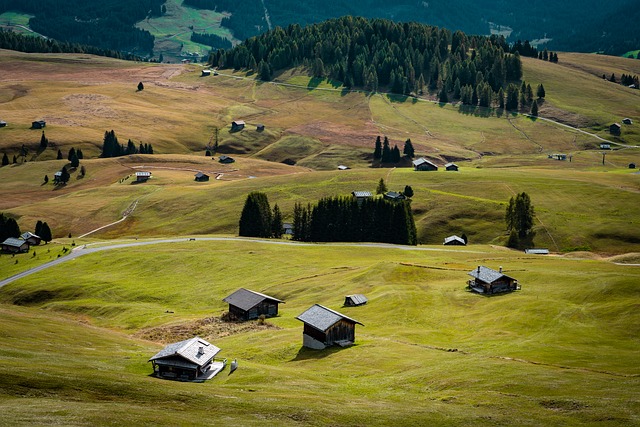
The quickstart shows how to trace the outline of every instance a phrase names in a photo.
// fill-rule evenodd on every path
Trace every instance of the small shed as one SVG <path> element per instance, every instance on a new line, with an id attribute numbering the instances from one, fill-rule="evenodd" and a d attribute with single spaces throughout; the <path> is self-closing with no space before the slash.
<path id="1" fill-rule="evenodd" d="M 191 60 L 189 59 L 182 59 L 181 62 L 183 64 L 190 64 L 191 62 Z"/>
<path id="2" fill-rule="evenodd" d="M 439 167 L 432 162 L 423 158 L 420 158 L 412 161 L 414 168 L 415 171 L 437 171 Z"/>
<path id="3" fill-rule="evenodd" d="M 258 124 L 256 127 L 256 131 L 261 132 L 263 132 L 265 129 L 265 125 L 263 124 Z"/>
<path id="4" fill-rule="evenodd" d="M 600 149 L 606 150 L 610 150 L 611 149 L 611 145 L 607 143 L 601 143 L 600 145 Z"/>
<path id="5" fill-rule="evenodd" d="M 527 254 L 542 255 L 547 255 L 549 254 L 549 250 L 545 248 L 531 248 L 529 249 L 525 249 L 525 253 Z"/>
<path id="6" fill-rule="evenodd" d="M 201 77 L 210 76 L 211 74 L 211 70 L 207 69 L 205 69 L 201 71 Z"/>
<path id="7" fill-rule="evenodd" d="M 237 121 L 233 121 L 231 125 L 231 131 L 233 132 L 242 130 L 245 126 L 246 124 L 244 121 L 240 120 L 235 120 Z"/>
<path id="8" fill-rule="evenodd" d="M 621 133 L 621 125 L 618 123 L 613 123 L 612 125 L 611 123 L 609 130 L 612 135 L 620 135 Z"/>
<path id="9" fill-rule="evenodd" d="M 443 245 L 452 245 L 465 246 L 466 244 L 465 240 L 463 238 L 456 235 L 451 235 L 453 236 L 446 237 L 443 242 Z"/>
<path id="10" fill-rule="evenodd" d="M 365 325 L 349 317 L 321 305 L 315 304 L 296 318 L 304 323 L 303 336 L 303 346 L 314 349 L 322 349 L 334 345 L 345 346 L 353 344 L 355 340 L 355 324 Z"/>
<path id="11" fill-rule="evenodd" d="M 12 253 L 25 253 L 29 251 L 29 243 L 26 241 L 21 239 L 15 238 L 10 237 L 1 243 L 0 248 L 2 251 Z"/>
<path id="12" fill-rule="evenodd" d="M 235 161 L 235 159 L 225 155 L 221 155 L 218 160 L 221 163 L 227 164 L 236 162 Z"/>
<path id="13" fill-rule="evenodd" d="M 195 174 L 195 181 L 200 182 L 205 182 L 209 181 L 210 176 L 202 172 L 197 172 L 199 173 Z"/>
<path id="14" fill-rule="evenodd" d="M 370 191 L 352 191 L 352 196 L 357 199 L 366 199 L 374 197 Z"/>
<path id="15" fill-rule="evenodd" d="M 38 121 L 34 121 L 33 120 L 31 129 L 43 129 L 45 126 L 46 128 L 46 123 L 44 120 L 40 120 Z"/>
<path id="16" fill-rule="evenodd" d="M 622 120 L 623 124 L 630 125 L 634 124 L 633 123 L 632 119 L 630 118 L 625 118 Z"/>
<path id="17" fill-rule="evenodd" d="M 19 237 L 23 240 L 26 241 L 29 245 L 33 246 L 37 246 L 41 243 L 42 239 L 41 237 L 30 232 L 25 232 Z"/>
<path id="18" fill-rule="evenodd" d="M 229 313 L 241 320 L 248 320 L 255 319 L 262 315 L 269 317 L 277 316 L 278 312 L 278 304 L 284 302 L 278 299 L 261 293 L 246 289 L 241 288 L 222 300 L 229 304 Z"/>
<path id="19" fill-rule="evenodd" d="M 0 127 L 5 127 L 7 126 L 7 122 L 2 120 L 0 120 Z"/>
<path id="20" fill-rule="evenodd" d="M 292 235 L 293 233 L 293 224 L 291 223 L 283 223 L 283 231 L 285 235 Z"/>
<path id="21" fill-rule="evenodd" d="M 392 201 L 401 201 L 406 199 L 405 195 L 399 192 L 392 191 L 388 191 L 390 192 L 385 193 L 383 197 L 384 199 Z"/>
<path id="22" fill-rule="evenodd" d="M 630 169 L 634 169 L 636 168 L 636 164 L 634 163 L 629 163 L 628 168 Z"/>
<path id="23" fill-rule="evenodd" d="M 187 381 L 209 378 L 209 371 L 216 368 L 214 364 L 214 357 L 220 352 L 219 348 L 203 339 L 198 337 L 195 337 L 190 339 L 167 345 L 164 349 L 148 360 L 153 363 L 154 375 L 160 378 Z"/>
<path id="24" fill-rule="evenodd" d="M 151 175 L 151 172 L 145 171 L 137 171 L 139 172 L 135 172 L 136 180 L 136 182 L 145 182 L 150 179 Z"/>
<path id="25" fill-rule="evenodd" d="M 502 273 L 502 267 L 497 271 L 487 267 L 479 266 L 467 274 L 473 278 L 468 281 L 468 289 L 475 292 L 483 294 L 492 294 L 508 292 L 520 289 L 520 287 L 517 280 Z"/>
<path id="26" fill-rule="evenodd" d="M 368 300 L 364 295 L 360 294 L 352 294 L 354 295 L 349 295 L 345 296 L 344 306 L 350 307 L 353 306 L 358 306 L 366 304 Z"/>
<path id="27" fill-rule="evenodd" d="M 454 163 L 451 162 L 444 165 L 446 171 L 458 171 L 459 169 L 458 165 L 457 165 Z"/>
<path id="28" fill-rule="evenodd" d="M 62 178 L 62 171 L 58 171 L 54 173 L 53 183 L 57 183 L 61 182 Z"/>
<path id="29" fill-rule="evenodd" d="M 337 169 L 340 170 L 348 170 L 351 168 L 345 165 L 338 165 Z"/>

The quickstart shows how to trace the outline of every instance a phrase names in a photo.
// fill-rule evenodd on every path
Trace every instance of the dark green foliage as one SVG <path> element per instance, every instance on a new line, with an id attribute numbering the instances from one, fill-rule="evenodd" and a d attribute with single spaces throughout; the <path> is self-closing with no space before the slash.
<path id="1" fill-rule="evenodd" d="M 48 144 L 48 140 L 45 136 L 45 132 L 43 130 L 41 137 L 40 144 L 40 148 L 43 150 L 47 148 Z"/>
<path id="2" fill-rule="evenodd" d="M 509 241 L 517 239 L 516 247 L 508 244 L 509 247 L 521 248 L 525 245 L 532 245 L 534 233 L 532 232 L 534 217 L 534 209 L 529 196 L 525 191 L 510 198 L 505 214 L 505 218 L 507 229 L 513 236 L 514 233 L 516 238 L 510 237 Z"/>
<path id="3" fill-rule="evenodd" d="M 13 164 L 17 164 L 17 157 L 15 154 L 13 157 Z"/>
<path id="4" fill-rule="evenodd" d="M 232 43 L 227 39 L 214 34 L 202 33 L 197 33 L 193 32 L 190 38 L 192 42 L 203 44 L 212 48 L 213 49 L 229 49 L 232 47 Z"/>
<path id="5" fill-rule="evenodd" d="M 81 167 L 80 172 L 80 176 L 83 177 L 86 175 L 86 169 L 84 165 L 82 166 Z"/>
<path id="6" fill-rule="evenodd" d="M 466 244 L 468 243 L 468 239 L 466 234 L 464 232 L 461 237 L 465 243 Z"/>
<path id="7" fill-rule="evenodd" d="M 439 95 L 439 102 L 442 103 L 448 103 L 448 97 L 447 92 L 445 87 L 443 87 L 440 92 Z"/>
<path id="8" fill-rule="evenodd" d="M 211 151 L 207 150 L 206 149 L 205 155 L 206 157 L 210 157 L 212 156 Z"/>
<path id="9" fill-rule="evenodd" d="M 44 178 L 44 182 L 45 184 L 48 183 L 49 180 L 48 175 L 45 175 Z"/>
<path id="10" fill-rule="evenodd" d="M 543 84 L 539 84 L 537 88 L 536 94 L 539 99 L 545 98 L 546 94 Z"/>
<path id="11" fill-rule="evenodd" d="M 413 158 L 415 154 L 414 152 L 414 148 L 412 144 L 411 139 L 407 139 L 405 142 L 403 150 L 403 154 L 409 158 Z"/>
<path id="12" fill-rule="evenodd" d="M 61 150 L 59 149 L 57 153 L 57 160 L 62 160 L 63 158 L 63 156 Z"/>
<path id="13" fill-rule="evenodd" d="M 144 86 L 143 82 L 139 82 L 137 86 L 137 90 L 140 91 L 144 90 Z"/>
<path id="14" fill-rule="evenodd" d="M 48 226 L 47 222 L 43 222 L 41 230 L 40 233 L 34 233 L 36 234 L 40 237 L 46 242 L 50 242 L 52 239 L 52 233 L 49 226 Z"/>
<path id="15" fill-rule="evenodd" d="M 400 161 L 401 157 L 400 151 L 396 144 L 394 147 L 391 151 L 391 162 L 393 163 L 397 163 Z"/>
<path id="16" fill-rule="evenodd" d="M 2 162 L 2 166 L 5 166 L 9 164 L 9 159 L 6 153 L 3 153 Z"/>
<path id="17" fill-rule="evenodd" d="M 336 241 L 371 242 L 378 242 L 413 245 L 417 244 L 417 236 L 412 213 L 408 202 L 390 202 L 381 198 L 367 199 L 359 201 L 352 197 L 332 197 L 322 199 L 315 205 L 304 208 L 297 204 L 294 210 L 294 239 L 305 241 L 328 242 Z"/>
<path id="18" fill-rule="evenodd" d="M 376 190 L 376 194 L 383 194 L 387 192 L 388 190 L 383 178 L 380 178 Z"/>
<path id="19" fill-rule="evenodd" d="M 277 204 L 275 204 L 273 210 L 272 214 L 271 229 L 271 236 L 275 238 L 281 238 L 283 233 L 283 221 L 281 212 Z"/>
<path id="20" fill-rule="evenodd" d="M 386 163 L 391 162 L 391 151 L 388 138 L 385 135 L 384 139 L 382 151 L 381 161 L 382 163 Z"/>
<path id="21" fill-rule="evenodd" d="M 59 182 L 62 184 L 66 184 L 69 180 L 70 179 L 70 175 L 68 171 L 67 170 L 66 166 L 63 166 L 61 170 L 62 173 L 59 179 Z"/>
<path id="22" fill-rule="evenodd" d="M 72 147 L 69 151 L 68 153 L 67 160 L 71 161 L 72 157 L 77 156 L 76 154 L 76 150 Z"/>
<path id="23" fill-rule="evenodd" d="M 76 152 L 76 154 L 79 160 L 82 160 L 84 158 L 83 155 L 83 154 L 81 149 L 77 149 Z"/>
<path id="24" fill-rule="evenodd" d="M 74 153 L 70 160 L 70 163 L 71 167 L 76 168 L 79 166 L 79 161 L 78 156 Z"/>
<path id="25" fill-rule="evenodd" d="M 2 213 L 0 213 L 0 243 L 7 239 L 11 237 L 16 238 L 20 236 L 21 232 L 19 226 L 14 218 L 9 217 Z"/>
<path id="26" fill-rule="evenodd" d="M 409 198 L 413 197 L 414 193 L 414 192 L 411 186 L 407 185 L 406 185 L 404 189 L 403 194 L 408 198 Z"/>
<path id="27" fill-rule="evenodd" d="M 109 131 L 105 131 L 105 135 L 104 137 L 101 157 L 105 158 L 112 157 L 117 157 L 123 155 L 123 151 L 113 130 Z"/>
<path id="28" fill-rule="evenodd" d="M 538 107 L 537 100 L 534 100 L 532 104 L 530 114 L 533 116 L 538 116 Z"/>
<path id="29" fill-rule="evenodd" d="M 517 86 L 513 84 L 509 84 L 507 87 L 505 106 L 506 109 L 509 110 L 514 111 L 518 109 L 519 93 Z"/>
<path id="30" fill-rule="evenodd" d="M 261 60 L 259 65 L 258 68 L 258 72 L 261 80 L 268 81 L 270 81 L 272 77 L 271 67 L 269 65 L 267 61 Z"/>
<path id="31" fill-rule="evenodd" d="M 375 143 L 375 147 L 373 156 L 374 160 L 380 160 L 382 157 L 382 146 L 381 137 L 377 136 Z"/>
<path id="32" fill-rule="evenodd" d="M 267 238 L 272 236 L 272 218 L 271 209 L 266 194 L 259 192 L 251 192 L 247 197 L 244 207 L 242 211 L 239 223 L 239 235 L 247 237 L 262 237 Z"/>
<path id="33" fill-rule="evenodd" d="M 38 220 L 35 226 L 34 233 L 35 234 L 41 237 L 41 235 L 43 223 L 41 220 Z"/>

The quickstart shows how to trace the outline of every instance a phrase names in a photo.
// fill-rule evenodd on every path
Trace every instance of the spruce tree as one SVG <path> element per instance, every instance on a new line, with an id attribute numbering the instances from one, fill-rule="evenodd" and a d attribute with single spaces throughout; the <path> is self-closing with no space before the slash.
<path id="1" fill-rule="evenodd" d="M 76 152 L 74 148 L 73 147 L 69 150 L 67 158 L 68 161 L 71 161 L 72 157 L 76 156 Z"/>
<path id="2" fill-rule="evenodd" d="M 283 233 L 283 222 L 282 215 L 280 209 L 276 203 L 273 209 L 271 227 L 271 233 L 272 237 L 277 238 L 281 238 Z"/>
<path id="3" fill-rule="evenodd" d="M 63 156 L 61 150 L 59 149 L 57 153 L 57 158 L 58 160 L 62 160 L 63 158 Z"/>
<path id="4" fill-rule="evenodd" d="M 34 234 L 41 237 L 43 222 L 40 220 L 38 220 L 35 226 Z"/>
<path id="5" fill-rule="evenodd" d="M 41 231 L 39 235 L 42 239 L 43 240 L 48 243 L 52 240 L 52 233 L 49 226 L 45 221 L 42 225 Z"/>
<path id="6" fill-rule="evenodd" d="M 76 168 L 79 166 L 79 161 L 78 156 L 74 153 L 70 160 L 70 163 L 71 167 Z"/>
<path id="7" fill-rule="evenodd" d="M 537 95 L 538 99 L 544 99 L 546 94 L 543 84 L 539 84 L 537 88 Z"/>
<path id="8" fill-rule="evenodd" d="M 137 86 L 137 90 L 140 91 L 144 90 L 144 86 L 142 82 L 139 82 Z"/>
<path id="9" fill-rule="evenodd" d="M 538 107 L 537 100 L 533 100 L 533 102 L 531 108 L 530 114 L 537 117 L 538 115 Z"/>
<path id="10" fill-rule="evenodd" d="M 409 198 L 413 197 L 414 193 L 414 192 L 411 186 L 407 185 L 406 185 L 404 189 L 404 190 L 403 194 L 408 198 Z"/>
<path id="11" fill-rule="evenodd" d="M 40 144 L 40 148 L 43 150 L 47 148 L 48 144 L 48 140 L 45 136 L 45 132 L 43 130 L 41 137 Z"/>
<path id="12" fill-rule="evenodd" d="M 272 218 L 271 209 L 266 194 L 259 192 L 251 192 L 247 197 L 244 207 L 242 211 L 239 223 L 239 235 L 247 237 L 262 237 L 267 238 L 272 236 Z"/>
<path id="13" fill-rule="evenodd" d="M 442 103 L 448 103 L 448 97 L 446 89 L 447 88 L 443 86 L 439 94 L 439 102 Z"/>
<path id="14" fill-rule="evenodd" d="M 387 163 L 391 161 L 391 151 L 388 138 L 385 135 L 384 139 L 382 151 L 381 162 L 383 163 Z"/>
<path id="15" fill-rule="evenodd" d="M 13 164 L 17 164 L 17 157 L 15 154 L 13 157 Z"/>
<path id="16" fill-rule="evenodd" d="M 4 153 L 2 159 L 2 166 L 5 166 L 9 164 L 9 159 L 6 153 Z"/>
<path id="17" fill-rule="evenodd" d="M 388 190 L 383 178 L 380 178 L 376 190 L 376 194 L 383 194 L 387 192 L 387 190 Z"/>
<path id="18" fill-rule="evenodd" d="M 375 145 L 373 157 L 376 161 L 382 158 L 382 146 L 381 137 L 377 136 L 375 143 Z"/>
<path id="19" fill-rule="evenodd" d="M 407 139 L 405 142 L 403 150 L 403 154 L 410 158 L 413 158 L 415 154 L 414 152 L 414 148 L 410 139 Z"/>

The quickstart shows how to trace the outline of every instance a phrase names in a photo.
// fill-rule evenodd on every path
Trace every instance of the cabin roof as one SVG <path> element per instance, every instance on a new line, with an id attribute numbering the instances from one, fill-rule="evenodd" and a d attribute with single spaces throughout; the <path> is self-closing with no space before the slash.
<path id="1" fill-rule="evenodd" d="M 190 339 L 167 345 L 165 348 L 148 360 L 152 361 L 176 356 L 180 356 L 190 362 L 199 366 L 203 366 L 209 362 L 220 350 L 219 348 L 203 339 L 198 337 L 195 337 Z M 203 353 L 199 352 L 200 347 L 203 347 Z"/>
<path id="2" fill-rule="evenodd" d="M 36 238 L 41 239 L 41 237 L 33 233 L 26 231 L 28 232 L 23 233 L 20 237 L 25 240 L 26 240 L 31 237 L 35 237 Z"/>
<path id="3" fill-rule="evenodd" d="M 347 298 L 351 300 L 354 304 L 364 304 L 369 301 L 368 300 L 363 294 L 351 294 L 353 295 L 348 295 L 344 298 Z"/>
<path id="4" fill-rule="evenodd" d="M 412 161 L 414 162 L 412 162 L 414 166 L 419 166 L 423 164 L 429 164 L 435 167 L 437 167 L 437 165 L 430 161 L 424 158 L 420 158 L 418 159 Z"/>
<path id="5" fill-rule="evenodd" d="M 549 254 L 549 249 L 541 248 L 531 248 L 529 249 L 525 249 L 525 253 L 529 254 L 533 254 L 544 255 Z"/>
<path id="6" fill-rule="evenodd" d="M 254 307 L 258 304 L 265 300 L 273 301 L 279 303 L 284 303 L 283 301 L 273 297 L 257 292 L 243 288 L 241 288 L 230 295 L 223 299 L 223 301 L 246 311 Z"/>
<path id="7" fill-rule="evenodd" d="M 383 196 L 390 199 L 405 199 L 405 196 L 401 193 L 393 191 L 389 191 Z"/>
<path id="8" fill-rule="evenodd" d="M 3 242 L 2 241 L 2 245 L 5 245 L 19 248 L 20 247 L 25 244 L 29 244 L 24 240 L 21 239 L 10 237 Z"/>
<path id="9" fill-rule="evenodd" d="M 195 176 L 197 178 L 207 177 L 208 175 L 202 172 L 198 172 Z"/>
<path id="10" fill-rule="evenodd" d="M 450 162 L 444 165 L 446 169 L 447 168 L 450 167 L 454 167 L 458 168 L 458 165 L 452 162 Z"/>
<path id="11" fill-rule="evenodd" d="M 147 177 L 151 176 L 151 172 L 145 171 L 137 171 L 139 172 L 135 172 L 136 177 Z"/>
<path id="12" fill-rule="evenodd" d="M 492 283 L 498 280 L 503 277 L 514 279 L 500 272 L 487 267 L 482 266 L 478 266 L 478 268 L 471 271 L 467 274 L 485 283 Z"/>
<path id="13" fill-rule="evenodd" d="M 372 193 L 369 191 L 353 191 L 352 194 L 354 197 L 359 198 L 365 198 L 372 197 Z"/>
<path id="14" fill-rule="evenodd" d="M 325 331 L 341 320 L 345 320 L 355 324 L 365 325 L 351 318 L 321 305 L 315 304 L 296 318 L 297 319 L 321 331 Z"/>
<path id="15" fill-rule="evenodd" d="M 461 243 L 466 244 L 464 240 L 460 237 L 456 235 L 451 235 L 453 236 L 446 237 L 444 240 L 443 244 L 446 244 L 455 241 L 457 241 Z"/>

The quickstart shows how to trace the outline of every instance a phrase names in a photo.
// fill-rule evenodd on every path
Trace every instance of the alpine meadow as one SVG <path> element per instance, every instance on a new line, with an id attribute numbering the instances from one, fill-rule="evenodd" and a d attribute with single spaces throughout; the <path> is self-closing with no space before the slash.
<path id="1" fill-rule="evenodd" d="M 0 425 L 443 426 L 640 426 L 640 66 L 634 2 L 538 2 L 515 7 L 504 2 L 468 1 L 387 4 L 372 0 L 349 4 L 337 2 L 186 0 L 0 2 Z"/>

